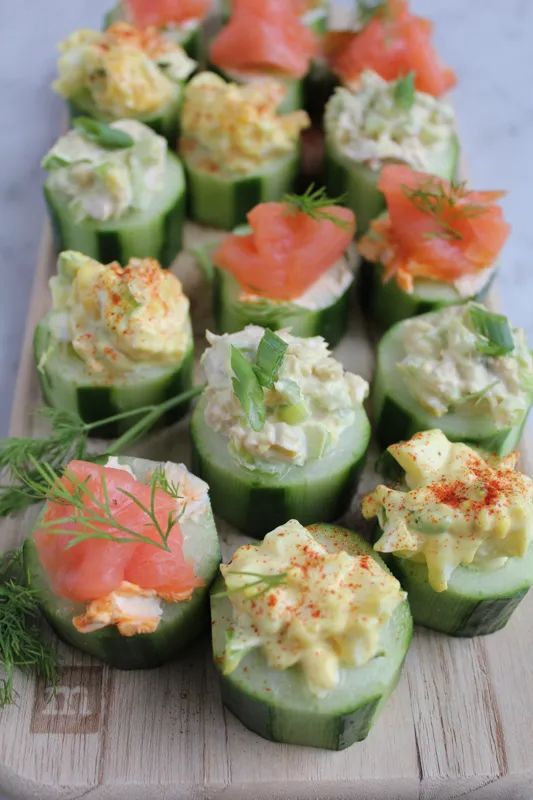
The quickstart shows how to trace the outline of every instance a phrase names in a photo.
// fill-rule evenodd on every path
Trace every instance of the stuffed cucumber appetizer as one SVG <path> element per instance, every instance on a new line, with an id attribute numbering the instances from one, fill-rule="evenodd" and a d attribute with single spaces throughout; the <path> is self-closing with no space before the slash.
<path id="1" fill-rule="evenodd" d="M 386 197 L 387 213 L 372 222 L 369 232 L 359 241 L 359 251 L 365 260 L 361 274 L 361 297 L 363 308 L 378 325 L 385 328 L 405 318 L 472 299 L 483 299 L 493 279 L 499 254 L 511 230 L 497 201 L 503 196 L 501 192 L 468 190 L 464 183 L 451 183 L 426 173 L 416 172 L 403 165 L 389 165 L 383 168 L 378 185 Z"/>
<path id="2" fill-rule="evenodd" d="M 209 59 L 214 68 L 229 80 L 245 84 L 275 78 L 284 86 L 284 94 L 278 107 L 280 111 L 289 112 L 304 107 L 304 78 L 310 71 L 313 57 L 317 50 L 318 41 L 309 26 L 305 24 L 293 2 L 286 0 L 240 0 L 232 9 L 230 18 L 213 40 L 209 49 Z"/>
<path id="3" fill-rule="evenodd" d="M 221 567 L 222 577 L 215 582 L 211 596 L 212 631 L 214 660 L 221 682 L 223 703 L 249 728 L 266 739 L 285 743 L 340 750 L 366 737 L 377 715 L 395 686 L 412 636 L 412 621 L 405 593 L 379 557 L 360 536 L 348 530 L 323 523 L 305 527 L 294 519 L 269 532 L 261 544 L 240 546 L 229 563 Z"/>
<path id="4" fill-rule="evenodd" d="M 168 150 L 166 141 L 145 125 L 134 120 L 120 120 L 109 125 L 84 117 L 74 119 L 74 128 L 59 139 L 41 162 L 48 173 L 44 191 L 58 250 L 75 249 L 102 262 L 117 261 L 125 265 L 131 258 L 153 257 L 164 266 L 169 266 L 182 247 L 182 233 L 185 215 L 185 176 L 179 159 Z"/>
<path id="5" fill-rule="evenodd" d="M 34 591 L 44 615 L 59 636 L 67 643 L 115 667 L 129 669 L 155 667 L 173 658 L 208 627 L 208 589 L 216 574 L 220 560 L 220 549 L 206 484 L 189 472 L 183 464 L 159 463 L 137 458 L 110 458 L 104 466 L 82 461 L 70 461 L 61 477 L 43 467 L 39 485 L 46 503 L 35 529 L 24 545 L 24 563 L 29 585 Z"/>
<path id="6" fill-rule="evenodd" d="M 383 447 L 406 438 L 418 431 L 440 428 L 450 440 L 472 443 L 488 451 L 505 455 L 517 447 L 531 405 L 533 394 L 533 359 L 522 330 L 512 328 L 506 317 L 489 311 L 481 305 L 470 303 L 450 307 L 401 322 L 391 328 L 379 343 L 372 399 L 375 427 L 378 440 Z"/>
<path id="7" fill-rule="evenodd" d="M 258 538 L 291 516 L 306 524 L 319 516 L 326 521 L 338 519 L 347 508 L 352 498 L 355 483 L 369 443 L 370 426 L 362 404 L 368 392 L 368 384 L 360 377 L 344 371 L 342 365 L 332 357 L 322 337 L 298 338 L 283 330 L 276 334 L 257 326 L 247 326 L 242 332 L 217 336 L 207 332 L 209 346 L 201 359 L 207 386 L 193 413 L 191 431 L 195 472 L 209 483 L 214 512 L 245 533 Z"/>
<path id="8" fill-rule="evenodd" d="M 76 413 L 86 422 L 91 423 L 131 410 L 162 402 L 190 388 L 192 384 L 193 344 L 188 301 L 177 278 L 150 259 L 132 259 L 125 268 L 115 263 L 103 265 L 78 252 L 66 251 L 59 256 L 57 277 L 50 279 L 53 308 L 36 327 L 34 338 L 34 354 L 44 400 L 52 407 Z M 131 418 L 94 429 L 94 435 L 114 437 L 131 424 Z M 167 422 L 175 420 L 185 413 L 187 406 L 181 406 Z"/>
<path id="9" fill-rule="evenodd" d="M 296 336 L 322 336 L 333 348 L 346 331 L 353 274 L 354 254 L 350 249 L 355 229 L 355 217 L 349 209 L 330 204 L 322 191 L 308 191 L 304 196 L 288 196 L 283 203 L 272 202 L 258 205 L 248 215 L 249 226 L 226 237 L 215 250 L 212 256 L 214 267 L 214 317 L 219 332 L 235 332 L 250 324 L 257 324 L 274 330 L 287 327 Z"/>
<path id="10" fill-rule="evenodd" d="M 235 83 L 227 83 L 215 73 L 204 72 L 193 78 L 186 88 L 182 119 L 182 133 L 180 151 L 184 161 L 188 182 L 189 213 L 193 221 L 229 230 L 246 222 L 246 214 L 258 203 L 280 199 L 287 192 L 291 190 L 299 169 L 299 133 L 310 124 L 307 114 L 302 111 L 281 115 L 276 110 L 283 91 L 279 83 L 271 79 L 242 86 Z"/>
<path id="11" fill-rule="evenodd" d="M 381 484 L 363 500 L 363 515 L 368 518 L 377 518 L 380 527 L 375 549 L 390 556 L 390 566 L 407 592 L 414 622 L 458 637 L 488 634 L 503 627 L 516 607 L 533 583 L 533 480 L 516 470 L 517 453 L 502 458 L 481 452 L 461 443 L 453 443 L 438 429 L 415 434 L 411 440 L 390 446 L 388 452 L 404 473 L 399 485 L 392 488 Z"/>
<path id="12" fill-rule="evenodd" d="M 390 162 L 404 163 L 415 169 L 437 175 L 449 180 L 455 178 L 459 149 L 452 107 L 428 94 L 414 90 L 413 75 L 393 81 L 386 81 L 375 72 L 365 69 L 355 89 L 338 87 L 327 103 L 324 120 L 326 156 L 325 167 L 325 182 L 329 193 L 335 196 L 345 193 L 345 202 L 357 215 L 359 236 L 367 230 L 372 220 L 385 209 L 385 198 L 379 183 L 383 167 Z"/>
<path id="13" fill-rule="evenodd" d="M 120 0 L 105 16 L 104 25 L 106 29 L 117 21 L 126 21 L 138 28 L 145 29 L 153 26 L 162 31 L 179 44 L 191 58 L 200 61 L 203 57 L 203 23 L 210 10 L 211 4 L 210 0 Z"/>
<path id="14" fill-rule="evenodd" d="M 166 138 L 171 147 L 175 146 L 179 131 L 179 118 L 185 82 L 197 65 L 173 39 L 154 28 L 139 29 L 125 22 L 115 22 L 104 33 L 86 29 L 75 32 L 59 45 L 58 77 L 52 88 L 67 100 L 72 116 L 86 115 L 100 121 L 110 122 L 127 118 L 134 119 L 144 123 Z"/>

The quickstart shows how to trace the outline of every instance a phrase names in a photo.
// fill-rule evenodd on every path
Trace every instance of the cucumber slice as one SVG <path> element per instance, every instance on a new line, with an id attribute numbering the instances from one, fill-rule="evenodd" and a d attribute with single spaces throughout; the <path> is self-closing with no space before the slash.
<path id="1" fill-rule="evenodd" d="M 58 252 L 70 249 L 77 250 L 103 263 L 108 263 L 115 260 L 124 265 L 133 257 L 154 257 L 165 267 L 169 266 L 182 247 L 182 238 L 185 215 L 185 179 L 183 169 L 177 156 L 168 152 L 165 182 L 161 191 L 145 210 L 128 212 L 120 219 L 102 221 L 87 219 L 80 222 L 74 216 L 62 198 L 50 187 L 49 180 L 45 181 L 44 192 L 54 232 Z"/>
<path id="2" fill-rule="evenodd" d="M 383 654 L 359 668 L 342 668 L 339 686 L 322 698 L 315 697 L 308 689 L 297 666 L 282 671 L 269 668 L 260 650 L 254 650 L 245 657 L 235 671 L 228 675 L 221 674 L 219 664 L 224 650 L 226 633 L 233 623 L 232 607 L 228 599 L 213 596 L 225 586 L 220 577 L 213 587 L 211 602 L 213 653 L 221 684 L 223 702 L 244 725 L 264 738 L 285 743 L 341 750 L 366 737 L 379 712 L 396 685 L 412 635 L 412 621 L 407 602 L 403 602 L 397 609 L 382 633 Z M 348 530 L 330 525 L 318 524 L 309 528 L 318 541 L 332 551 L 343 550 L 352 555 L 368 554 L 384 566 L 382 561 L 362 538 Z"/>
<path id="3" fill-rule="evenodd" d="M 533 544 L 523 558 L 509 558 L 504 566 L 496 570 L 483 570 L 470 566 L 461 566 L 455 569 L 444 592 L 436 592 L 429 584 L 426 564 L 390 555 L 385 557 L 386 562 L 407 592 L 413 618 L 416 624 L 455 636 L 466 637 L 489 634 L 504 627 L 515 609 L 533 584 Z"/>
<path id="4" fill-rule="evenodd" d="M 282 83 L 285 89 L 285 95 L 277 109 L 279 113 L 287 113 L 304 108 L 305 86 L 305 79 L 275 74 L 252 72 L 248 72 L 232 69 L 226 70 L 212 63 L 209 67 L 210 70 L 217 73 L 227 81 L 240 84 L 245 84 L 263 80 L 268 77 L 274 78 L 280 83 Z"/>
<path id="5" fill-rule="evenodd" d="M 150 114 L 138 115 L 133 118 L 145 124 L 166 139 L 171 150 L 176 148 L 180 130 L 180 117 L 183 98 L 183 83 L 176 83 L 171 100 L 163 107 L 157 111 Z M 88 91 L 84 91 L 76 96 L 69 99 L 67 104 L 71 120 L 79 116 L 85 115 L 106 122 L 116 121 L 117 117 L 98 110 Z"/>
<path id="6" fill-rule="evenodd" d="M 495 270 L 488 270 L 488 277 L 479 291 L 469 296 L 462 296 L 452 284 L 426 279 L 414 279 L 413 293 L 407 293 L 400 288 L 395 280 L 383 281 L 383 266 L 363 260 L 359 281 L 359 295 L 362 308 L 380 327 L 385 329 L 404 319 L 452 305 L 463 304 L 471 300 L 481 301 L 486 297 L 495 275 Z"/>
<path id="7" fill-rule="evenodd" d="M 469 415 L 456 411 L 437 417 L 429 413 L 413 398 L 406 382 L 396 369 L 397 363 L 403 359 L 406 354 L 402 342 L 402 321 L 391 328 L 383 337 L 378 345 L 376 367 L 372 389 L 371 400 L 376 436 L 380 446 L 385 447 L 398 441 L 408 439 L 418 431 L 440 428 L 450 440 L 473 444 L 487 451 L 504 455 L 517 448 L 528 413 L 515 426 L 504 428 L 489 417 L 480 415 Z"/>
<path id="8" fill-rule="evenodd" d="M 208 589 L 217 572 L 220 561 L 220 550 L 217 532 L 209 504 L 198 516 L 183 517 L 180 521 L 186 557 L 193 561 L 196 575 L 204 580 L 205 586 L 196 588 L 190 600 L 174 603 L 163 602 L 163 615 L 157 630 L 150 634 L 138 634 L 131 637 L 123 637 L 114 626 L 87 633 L 81 633 L 72 625 L 72 618 L 84 612 L 84 604 L 56 596 L 52 591 L 46 572 L 42 566 L 33 538 L 28 538 L 24 545 L 24 564 L 29 586 L 35 590 L 43 614 L 57 634 L 62 640 L 114 667 L 122 669 L 144 669 L 158 666 L 172 659 L 209 626 Z M 137 458 L 120 457 L 119 461 L 130 466 L 138 479 L 147 479 L 157 463 Z"/>
<path id="9" fill-rule="evenodd" d="M 307 309 L 290 302 L 262 299 L 256 302 L 244 302 L 240 300 L 241 289 L 235 278 L 225 270 L 214 267 L 213 298 L 213 309 L 216 326 L 218 333 L 229 333 L 241 330 L 249 324 L 255 324 L 273 330 L 289 328 L 292 334 L 300 337 L 323 336 L 331 347 L 335 346 L 346 333 L 352 284 L 345 289 L 340 296 L 328 305 L 316 310 Z"/>
<path id="10" fill-rule="evenodd" d="M 380 172 L 362 163 L 356 163 L 342 155 L 326 136 L 325 155 L 325 184 L 329 196 L 334 197 L 346 194 L 345 204 L 355 212 L 357 219 L 357 236 L 359 237 L 366 232 L 372 220 L 385 210 L 385 200 L 383 195 L 377 188 Z M 459 157 L 459 140 L 454 134 L 450 139 L 449 147 L 433 158 L 428 172 L 449 180 L 455 176 Z"/>
<path id="11" fill-rule="evenodd" d="M 240 177 L 224 177 L 198 168 L 190 158 L 185 157 L 184 162 L 188 184 L 189 217 L 198 223 L 229 230 L 246 223 L 246 215 L 253 207 L 262 202 L 279 200 L 292 189 L 298 173 L 299 165 L 299 148 L 295 147 L 294 152 L 282 158 L 274 160 L 265 165 L 263 169 L 253 174 Z"/>
<path id="12" fill-rule="evenodd" d="M 269 531 L 293 517 L 305 525 L 320 517 L 328 522 L 338 519 L 346 510 L 352 498 L 358 475 L 363 463 L 370 436 L 370 426 L 363 407 L 358 410 L 354 424 L 342 434 L 341 439 L 335 449 L 323 457 L 302 466 L 290 465 L 281 476 L 256 472 L 240 465 L 230 453 L 226 439 L 207 425 L 204 415 L 206 400 L 201 398 L 192 415 L 191 432 L 194 471 L 209 484 L 212 505 L 215 513 L 248 535 L 261 538 Z"/>
<path id="13" fill-rule="evenodd" d="M 186 25 L 172 25 L 165 29 L 165 33 L 181 46 L 190 57 L 197 61 L 202 60 L 204 52 L 204 46 L 202 25 L 200 20 L 186 22 Z M 103 24 L 103 30 L 109 28 L 113 23 L 126 20 L 126 16 L 121 3 L 119 2 L 104 15 Z"/>
<path id="14" fill-rule="evenodd" d="M 123 376 L 115 384 L 99 384 L 87 373 L 83 360 L 78 357 L 69 345 L 59 342 L 54 336 L 50 327 L 51 316 L 55 313 L 50 311 L 36 327 L 34 335 L 34 353 L 42 394 L 47 404 L 53 407 L 77 413 L 84 421 L 89 423 L 104 419 L 119 413 L 152 404 L 158 404 L 191 388 L 193 380 L 193 352 L 192 331 L 190 337 L 190 345 L 181 359 L 171 364 L 140 365 L 138 369 Z M 114 439 L 132 425 L 132 418 L 95 428 L 92 435 Z M 164 416 L 159 424 L 170 424 L 183 416 L 188 411 L 188 404 L 183 404 Z"/>

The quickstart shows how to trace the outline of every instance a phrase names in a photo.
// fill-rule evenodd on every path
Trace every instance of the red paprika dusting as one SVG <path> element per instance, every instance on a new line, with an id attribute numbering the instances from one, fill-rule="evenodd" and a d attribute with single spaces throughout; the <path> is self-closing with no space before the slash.
<path id="1" fill-rule="evenodd" d="M 269 607 L 273 607 L 277 605 L 278 600 L 276 595 L 272 594 L 270 594 L 267 599 L 267 603 Z"/>
<path id="2" fill-rule="evenodd" d="M 452 482 L 435 483 L 430 486 L 431 491 L 438 502 L 455 508 L 459 507 L 468 497 L 468 491 L 466 486 L 461 480 L 456 480 Z"/>
<path id="3" fill-rule="evenodd" d="M 360 567 L 366 571 L 370 571 L 369 560 L 369 555 L 365 555 L 360 558 Z"/>

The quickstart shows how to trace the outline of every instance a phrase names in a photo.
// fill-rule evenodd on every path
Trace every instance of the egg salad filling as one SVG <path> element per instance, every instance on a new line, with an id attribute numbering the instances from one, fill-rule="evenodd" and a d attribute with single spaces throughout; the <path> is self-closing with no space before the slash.
<path id="1" fill-rule="evenodd" d="M 327 140 L 341 155 L 355 163 L 365 163 L 377 171 L 385 160 L 401 161 L 420 171 L 431 171 L 432 163 L 447 152 L 455 129 L 455 116 L 451 107 L 428 94 L 413 90 L 412 96 L 407 103 L 398 97 L 398 82 L 385 80 L 374 71 L 365 70 L 361 75 L 356 86 L 349 88 L 338 87 L 326 106 L 325 127 Z"/>
<path id="2" fill-rule="evenodd" d="M 439 312 L 410 319 L 402 323 L 402 344 L 405 355 L 398 360 L 395 368 L 414 399 L 428 412 L 436 417 L 455 412 L 477 416 L 487 413 L 496 423 L 509 428 L 518 422 L 528 410 L 533 392 L 533 358 L 527 344 L 523 330 L 510 328 L 505 318 L 491 314 L 475 303 L 444 308 Z M 509 345 L 502 349 L 489 339 L 478 320 L 487 315 L 505 323 Z"/>
<path id="3" fill-rule="evenodd" d="M 90 633 L 106 627 L 115 626 L 121 635 L 127 637 L 136 635 L 153 633 L 159 626 L 163 613 L 163 602 L 177 602 L 188 598 L 171 596 L 151 589 L 146 589 L 127 581 L 123 581 L 116 589 L 104 597 L 88 602 L 83 613 L 75 616 L 72 621 L 75 628 L 81 633 Z M 178 514 L 181 521 L 199 516 L 209 507 L 208 486 L 204 481 L 189 472 L 184 464 L 166 462 L 163 467 L 165 475 L 170 482 L 179 487 L 180 496 L 177 500 Z M 118 458 L 110 457 L 107 462 L 106 466 L 124 470 L 133 476 L 132 470 L 119 462 Z M 184 547 L 186 547 L 186 528 L 181 527 L 184 538 Z"/>
<path id="4" fill-rule="evenodd" d="M 499 569 L 511 557 L 524 557 L 533 538 L 533 480 L 516 470 L 518 455 L 514 453 L 504 458 L 480 453 L 465 444 L 450 442 L 439 429 L 416 434 L 411 440 L 390 446 L 388 451 L 405 472 L 405 485 L 400 488 L 390 488 L 382 484 L 364 498 L 362 509 L 365 518 L 377 517 L 382 533 L 375 545 L 376 550 L 427 564 L 429 585 L 437 592 L 445 591 L 455 569 L 462 564 L 479 569 Z"/>
<path id="5" fill-rule="evenodd" d="M 59 255 L 58 276 L 50 280 L 54 312 L 51 316 L 50 323 L 54 339 L 71 348 L 84 363 L 86 370 L 96 382 L 108 383 L 145 363 L 149 365 L 179 361 L 191 344 L 191 330 L 189 318 L 189 301 L 183 293 L 180 281 L 170 272 L 162 269 L 157 261 L 150 259 L 132 259 L 125 268 L 114 262 L 106 266 L 76 251 L 66 251 Z"/>
<path id="6" fill-rule="evenodd" d="M 76 31 L 60 44 L 60 57 L 58 63 L 58 77 L 53 85 L 55 90 L 67 99 L 75 101 L 88 100 L 101 113 L 111 119 L 149 115 L 159 111 L 177 98 L 181 84 L 194 71 L 196 64 L 170 36 L 154 28 L 138 29 L 125 22 L 116 22 L 103 32 L 84 29 Z"/>
<path id="7" fill-rule="evenodd" d="M 135 120 L 121 120 L 110 124 L 110 128 L 125 132 L 133 141 L 132 146 L 111 148 L 103 146 L 90 138 L 80 129 L 73 129 L 59 139 L 42 161 L 42 165 L 49 173 L 46 186 L 66 203 L 76 221 L 81 222 L 87 219 L 102 221 L 124 217 L 128 213 L 145 209 L 163 188 L 167 158 L 167 147 L 165 139 L 153 132 L 150 128 Z"/>
<path id="8" fill-rule="evenodd" d="M 259 326 L 250 325 L 240 332 L 218 336 L 207 331 L 208 345 L 201 362 L 207 380 L 205 418 L 209 426 L 223 435 L 234 458 L 247 469 L 281 473 L 290 465 L 303 465 L 321 457 L 335 447 L 344 431 L 354 423 L 356 411 L 368 394 L 368 383 L 359 376 L 345 371 L 340 363 L 332 357 L 323 337 L 298 338 L 283 330 L 276 333 L 288 346 L 272 389 L 262 389 L 265 406 L 265 422 L 259 430 L 254 430 L 250 425 L 233 385 L 234 376 L 231 364 L 233 346 L 250 358 L 254 357 L 265 331 Z"/>
<path id="9" fill-rule="evenodd" d="M 223 666 L 226 674 L 233 671 L 251 649 L 260 648 L 270 668 L 282 670 L 298 665 L 302 671 L 310 691 L 321 697 L 339 685 L 342 668 L 360 667 L 379 654 L 381 632 L 397 607 L 406 597 L 397 580 L 369 555 L 353 556 L 344 551 L 330 552 L 315 540 L 309 531 L 294 519 L 268 533 L 260 545 L 244 545 L 237 550 L 229 564 L 220 566 L 226 585 L 226 593 L 233 608 L 233 624 L 227 640 Z"/>
<path id="10" fill-rule="evenodd" d="M 182 127 L 181 150 L 183 156 L 192 161 L 197 168 L 210 172 L 229 176 L 254 173 L 270 161 L 289 154 L 295 150 L 301 131 L 310 125 L 309 117 L 304 110 L 282 115 L 276 111 L 284 95 L 285 90 L 279 81 L 266 79 L 242 85 L 227 82 L 213 73 L 203 72 L 193 78 L 186 87 L 181 123 Z"/>

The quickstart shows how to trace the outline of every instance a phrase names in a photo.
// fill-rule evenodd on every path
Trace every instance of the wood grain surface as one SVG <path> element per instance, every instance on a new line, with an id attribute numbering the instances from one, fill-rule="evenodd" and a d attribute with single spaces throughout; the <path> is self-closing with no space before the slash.
<path id="1" fill-rule="evenodd" d="M 454 800 L 530 800 L 533 796 L 533 594 L 521 604 L 506 629 L 489 637 L 458 641 L 420 628 L 416 632 L 401 681 L 367 740 L 339 753 L 270 743 L 249 732 L 222 706 L 207 639 L 200 640 L 178 661 L 158 670 L 128 673 L 112 670 L 67 647 L 61 646 L 61 686 L 55 696 L 39 683 L 17 677 L 18 703 L 0 713 L 0 789 L 19 799 L 90 798 L 94 800 L 316 800 Z M 55 258 L 47 226 L 37 268 L 12 417 L 11 434 L 46 433 L 32 411 L 41 403 L 30 345 L 34 326 L 49 305 L 47 282 L 55 267 Z M 191 296 L 200 352 L 208 318 L 209 293 L 207 284 L 191 258 L 184 253 L 174 267 Z M 337 349 L 337 355 L 349 369 L 371 378 L 374 352 L 355 306 L 349 335 Z M 135 448 L 137 453 L 188 461 L 186 423 Z M 2 524 L 1 549 L 24 538 L 32 522 L 28 518 Z M 242 538 L 223 523 L 220 528 L 226 556 Z M 189 224 L 187 234 L 189 244 L 210 235 Z M 345 522 L 357 526 L 357 497 Z M 360 491 L 365 491 L 375 481 L 371 471 L 365 473 Z"/>

